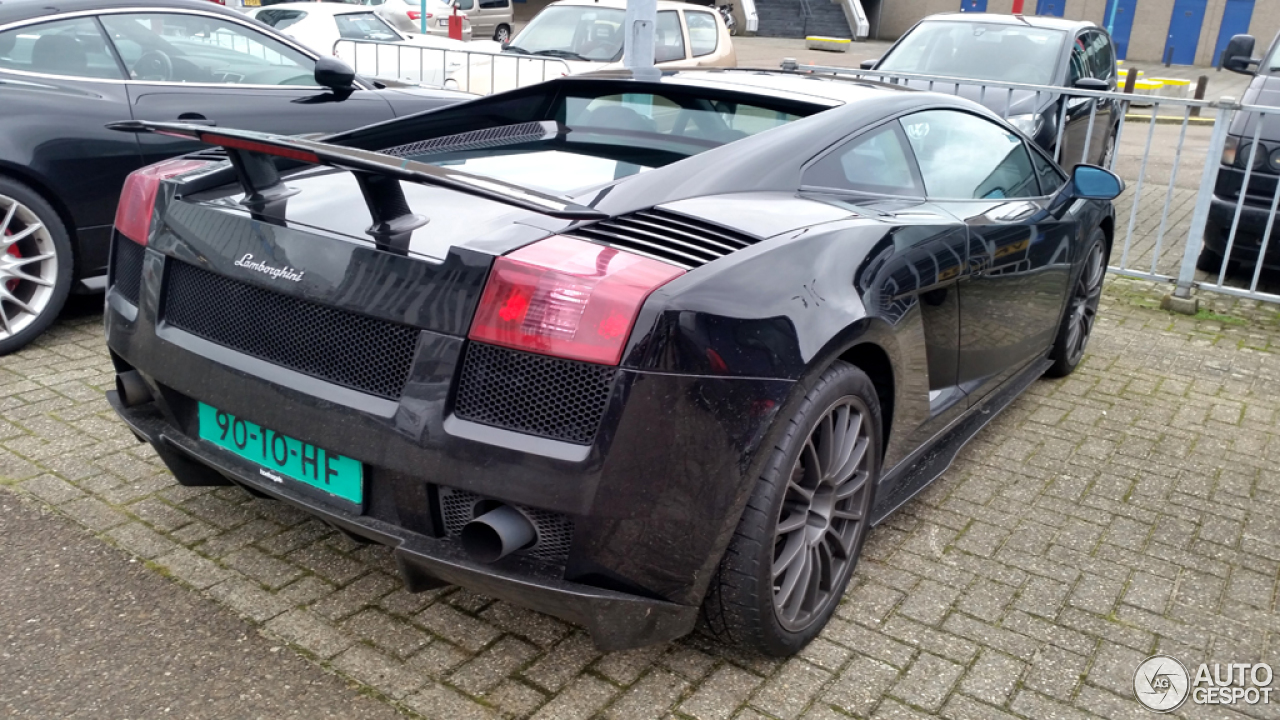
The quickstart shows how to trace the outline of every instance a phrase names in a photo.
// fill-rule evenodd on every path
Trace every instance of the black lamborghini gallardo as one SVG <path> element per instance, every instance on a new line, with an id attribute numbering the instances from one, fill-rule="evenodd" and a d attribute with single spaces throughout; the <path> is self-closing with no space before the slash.
<path id="1" fill-rule="evenodd" d="M 185 485 L 234 484 L 299 506 L 352 536 L 390 545 L 410 590 L 455 584 L 580 623 L 604 650 L 669 640 L 689 632 L 699 620 L 723 639 L 777 655 L 793 654 L 820 631 L 842 595 L 869 529 L 937 477 L 969 438 L 1041 375 L 1066 375 L 1080 363 L 1096 312 L 1113 236 L 1112 199 L 1123 189 L 1114 174 L 1085 165 L 1068 174 L 991 111 L 954 97 L 783 72 L 674 72 L 652 82 L 620 74 L 569 77 L 316 141 L 199 126 L 127 122 L 117 130 L 193 137 L 213 147 L 197 156 L 149 167 L 129 177 L 116 219 L 105 325 L 119 381 L 109 400 Z"/>

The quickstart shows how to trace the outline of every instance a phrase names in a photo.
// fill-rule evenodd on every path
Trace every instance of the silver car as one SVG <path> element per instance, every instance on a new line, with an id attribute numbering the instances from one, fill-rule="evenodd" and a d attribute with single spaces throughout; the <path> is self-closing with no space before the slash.
<path id="1" fill-rule="evenodd" d="M 447 36 L 449 18 L 454 12 L 454 4 L 445 0 L 363 0 L 363 4 L 373 7 L 377 13 L 402 32 L 413 34 L 426 34 Z M 457 14 L 463 15 L 462 41 L 472 40 L 472 29 L 470 19 L 460 9 Z"/>

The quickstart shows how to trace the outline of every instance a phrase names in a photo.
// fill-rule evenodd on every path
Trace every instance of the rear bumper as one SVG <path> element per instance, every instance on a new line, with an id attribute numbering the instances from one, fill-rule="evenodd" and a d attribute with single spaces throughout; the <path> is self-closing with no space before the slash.
<path id="1" fill-rule="evenodd" d="M 687 634 L 693 628 L 699 607 L 673 603 L 566 581 L 534 562 L 511 558 L 490 566 L 469 560 L 456 543 L 420 534 L 369 516 L 344 511 L 297 492 L 290 487 L 263 480 L 252 464 L 191 439 L 172 427 L 153 404 L 127 409 L 113 390 L 106 395 L 113 408 L 139 438 L 151 444 L 164 456 L 172 453 L 211 469 L 235 483 L 272 498 L 299 507 L 329 525 L 361 538 L 391 547 L 399 569 L 408 589 L 419 592 L 450 583 L 582 625 L 603 652 L 669 641 Z"/>

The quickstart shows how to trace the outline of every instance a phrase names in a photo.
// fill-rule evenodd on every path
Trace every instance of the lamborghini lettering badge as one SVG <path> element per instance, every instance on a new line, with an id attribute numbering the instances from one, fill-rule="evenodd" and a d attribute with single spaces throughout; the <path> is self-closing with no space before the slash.
<path id="1" fill-rule="evenodd" d="M 266 274 L 273 278 L 281 278 L 299 283 L 306 271 L 296 270 L 289 266 L 281 268 L 273 267 L 262 262 L 253 260 L 253 254 L 246 254 L 234 262 L 234 265 Z"/>

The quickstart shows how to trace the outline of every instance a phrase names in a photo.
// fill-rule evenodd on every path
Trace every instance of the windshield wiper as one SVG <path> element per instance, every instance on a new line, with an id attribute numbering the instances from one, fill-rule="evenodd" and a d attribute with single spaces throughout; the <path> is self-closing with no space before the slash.
<path id="1" fill-rule="evenodd" d="M 577 53 L 570 51 L 554 49 L 545 49 L 528 53 L 528 54 L 546 56 L 581 61 L 591 62 L 592 61 Z"/>
<path id="2" fill-rule="evenodd" d="M 502 48 L 502 52 L 511 52 L 517 54 L 521 54 L 528 55 L 533 54 L 527 50 L 518 46 L 508 44 Z"/>

